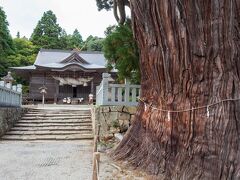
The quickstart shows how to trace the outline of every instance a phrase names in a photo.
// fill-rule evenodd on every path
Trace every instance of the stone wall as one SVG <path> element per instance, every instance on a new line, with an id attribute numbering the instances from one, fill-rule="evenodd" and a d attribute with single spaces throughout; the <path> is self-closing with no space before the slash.
<path id="1" fill-rule="evenodd" d="M 27 109 L 25 108 L 19 108 L 21 107 L 16 108 L 12 107 L 0 107 L 0 137 L 4 135 L 15 123 L 15 122 L 19 120 L 23 114 L 27 112 Z"/>
<path id="2" fill-rule="evenodd" d="M 108 134 L 115 133 L 121 133 L 126 132 L 129 127 L 135 116 L 136 111 L 137 107 L 131 106 L 133 107 L 123 106 L 100 106 L 95 108 L 95 117 L 96 121 L 95 124 L 96 130 L 98 127 L 98 125 L 100 125 L 99 130 L 99 134 L 100 136 L 104 136 Z"/>

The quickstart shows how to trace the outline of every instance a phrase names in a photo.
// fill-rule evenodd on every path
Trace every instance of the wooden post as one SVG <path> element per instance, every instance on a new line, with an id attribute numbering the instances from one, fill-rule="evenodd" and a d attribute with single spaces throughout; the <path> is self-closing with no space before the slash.
<path id="1" fill-rule="evenodd" d="M 99 152 L 95 152 L 94 154 L 93 152 L 93 173 L 92 180 L 99 180 L 98 176 L 99 172 L 99 167 L 100 157 L 100 153 Z"/>
<path id="2" fill-rule="evenodd" d="M 98 137 L 96 134 L 94 137 L 93 151 L 93 152 L 97 152 L 97 149 Z"/>
<path id="3" fill-rule="evenodd" d="M 42 103 L 43 107 L 45 103 L 45 97 L 43 92 L 42 94 Z"/>
<path id="4" fill-rule="evenodd" d="M 94 84 L 92 79 L 91 84 L 91 94 L 95 93 L 94 92 Z"/>
<path id="5" fill-rule="evenodd" d="M 57 104 L 58 100 L 59 90 L 59 83 L 56 79 L 55 82 L 55 91 L 54 100 L 54 104 Z"/>

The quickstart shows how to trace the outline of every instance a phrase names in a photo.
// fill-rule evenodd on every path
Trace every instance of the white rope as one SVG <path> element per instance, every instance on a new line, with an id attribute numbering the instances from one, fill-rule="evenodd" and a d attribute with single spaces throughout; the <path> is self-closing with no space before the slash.
<path id="1" fill-rule="evenodd" d="M 172 120 L 171 119 L 170 112 L 168 110 L 168 121 Z"/>
<path id="2" fill-rule="evenodd" d="M 151 109 L 164 112 L 172 113 L 185 112 L 197 110 L 207 108 L 207 113 L 208 117 L 210 115 L 209 108 L 210 107 L 217 105 L 224 102 L 231 101 L 239 101 L 240 99 L 240 98 L 234 99 L 226 99 L 219 101 L 218 102 L 209 104 L 204 106 L 194 107 L 190 109 L 186 109 L 174 110 L 165 109 L 157 108 L 153 106 L 150 104 L 146 103 L 143 99 L 139 98 L 138 98 L 140 101 L 144 103 L 144 108 L 146 112 L 147 107 L 151 107 Z"/>
<path id="3" fill-rule="evenodd" d="M 207 117 L 209 118 L 210 115 L 209 106 L 207 106 Z"/>

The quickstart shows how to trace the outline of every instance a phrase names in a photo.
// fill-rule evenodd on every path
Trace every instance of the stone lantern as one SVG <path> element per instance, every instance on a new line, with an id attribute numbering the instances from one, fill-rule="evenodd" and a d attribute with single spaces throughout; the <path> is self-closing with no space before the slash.
<path id="1" fill-rule="evenodd" d="M 12 84 L 14 80 L 11 74 L 11 72 L 7 72 L 9 73 L 1 79 L 4 81 L 4 86 L 5 86 L 11 89 L 12 88 Z"/>

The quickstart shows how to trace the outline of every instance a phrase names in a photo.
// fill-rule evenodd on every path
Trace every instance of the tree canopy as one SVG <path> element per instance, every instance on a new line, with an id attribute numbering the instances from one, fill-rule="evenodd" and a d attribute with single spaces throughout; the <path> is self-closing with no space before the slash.
<path id="1" fill-rule="evenodd" d="M 110 69 L 114 68 L 118 70 L 118 74 L 119 80 L 123 80 L 124 78 L 128 78 L 134 83 L 139 83 L 140 79 L 139 60 L 138 49 L 135 40 L 134 40 L 130 22 L 129 22 L 122 25 L 109 27 L 105 32 L 107 36 L 105 40 L 104 41 L 104 46 L 103 51 L 105 56 L 107 60 L 107 65 L 109 69 Z"/>
<path id="2" fill-rule="evenodd" d="M 1 6 L 0 9 L 0 76 L 2 76 L 6 74 L 6 70 L 8 66 L 7 56 L 13 52 L 13 44 L 12 37 L 10 35 L 8 27 L 8 23 L 6 17 L 6 15 Z"/>
<path id="3" fill-rule="evenodd" d="M 103 47 L 103 40 L 105 39 L 101 38 L 98 38 L 100 37 L 90 35 L 86 40 L 84 43 L 84 45 L 82 49 L 82 50 L 93 51 L 102 51 Z"/>
<path id="4" fill-rule="evenodd" d="M 62 47 L 60 39 L 61 35 L 62 29 L 57 23 L 57 19 L 55 14 L 50 10 L 46 12 L 45 11 L 42 17 L 37 24 L 31 36 L 31 40 L 33 43 L 33 44 L 38 46 L 42 48 L 56 49 Z"/>
<path id="5" fill-rule="evenodd" d="M 70 45 L 74 48 L 76 48 L 81 49 L 81 48 L 83 45 L 83 40 L 81 35 L 77 29 L 76 28 L 70 38 Z"/>
<path id="6" fill-rule="evenodd" d="M 13 66 L 25 66 L 32 65 L 34 62 L 36 57 L 37 51 L 38 50 L 36 46 L 34 46 L 32 42 L 25 38 L 15 38 L 14 40 L 13 38 L 14 49 L 14 53 L 8 56 L 8 60 L 12 67 Z"/>

